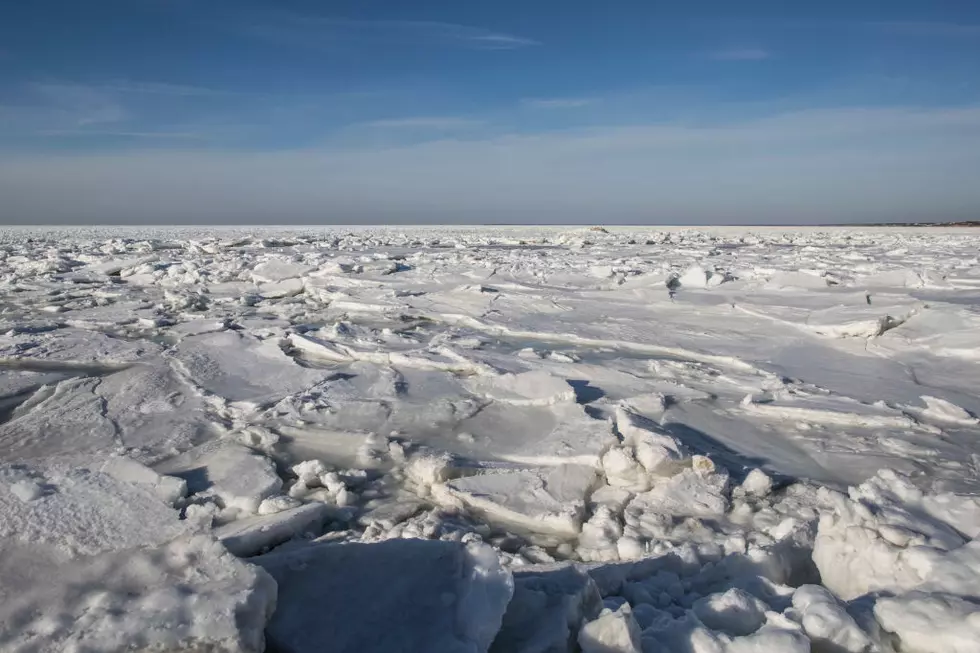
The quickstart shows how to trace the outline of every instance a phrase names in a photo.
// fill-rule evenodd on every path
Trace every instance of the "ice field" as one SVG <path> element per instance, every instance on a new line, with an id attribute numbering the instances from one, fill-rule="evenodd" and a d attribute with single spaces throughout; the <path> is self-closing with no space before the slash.
<path id="1" fill-rule="evenodd" d="M 980 230 L 945 228 L 490 228 L 105 229 L 4 229 L 0 244 L 0 651 L 28 653 L 147 651 L 565 653 L 968 653 L 980 647 Z"/>

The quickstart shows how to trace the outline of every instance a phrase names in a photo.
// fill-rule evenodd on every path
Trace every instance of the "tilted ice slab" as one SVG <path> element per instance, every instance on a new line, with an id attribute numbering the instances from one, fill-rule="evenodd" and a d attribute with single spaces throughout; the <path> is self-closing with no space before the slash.
<path id="1" fill-rule="evenodd" d="M 547 406 L 575 401 L 575 390 L 565 381 L 546 372 L 540 371 L 531 371 L 519 374 L 506 374 L 499 376 L 485 376 L 469 380 L 467 386 L 470 391 L 484 396 L 492 400 L 516 406 Z"/>
<path id="2" fill-rule="evenodd" d="M 226 440 L 215 440 L 185 452 L 181 455 L 165 461 L 156 466 L 157 471 L 184 479 L 187 483 L 188 492 L 193 495 L 201 494 L 217 497 L 224 507 L 235 508 L 246 513 L 255 513 L 263 499 L 278 493 L 282 486 L 282 482 L 272 461 L 264 456 L 254 453 L 242 445 Z"/>
<path id="3" fill-rule="evenodd" d="M 313 266 L 297 262 L 279 258 L 270 258 L 260 263 L 253 268 L 251 272 L 251 278 L 258 283 L 264 283 L 277 282 L 289 279 L 302 277 L 313 270 Z"/>
<path id="4" fill-rule="evenodd" d="M 52 455 L 68 455 L 115 451 L 124 445 L 114 425 L 105 413 L 103 398 L 96 392 L 101 380 L 94 378 L 74 378 L 38 390 L 12 412 L 11 419 L 0 425 L 0 449 L 5 460 L 40 458 Z"/>
<path id="5" fill-rule="evenodd" d="M 753 316 L 794 327 L 803 331 L 830 338 L 869 338 L 878 336 L 905 323 L 925 308 L 922 303 L 903 297 L 870 298 L 867 294 L 824 295 L 806 296 L 801 300 L 783 303 L 778 301 L 779 297 L 750 298 L 736 305 L 739 311 Z"/>
<path id="6" fill-rule="evenodd" d="M 514 570 L 514 595 L 504 616 L 501 628 L 490 649 L 492 653 L 534 653 L 540 651 L 569 651 L 576 640 L 581 623 L 596 618 L 603 606 L 597 586 L 589 575 L 574 565 L 566 564 L 558 567 L 543 567 L 539 569 Z"/>
<path id="7" fill-rule="evenodd" d="M 268 550 L 277 545 L 297 537 L 309 534 L 318 536 L 324 524 L 334 514 L 330 506 L 320 503 L 310 503 L 281 511 L 273 514 L 248 516 L 214 529 L 214 536 L 232 553 L 241 557 L 253 556 Z"/>
<path id="8" fill-rule="evenodd" d="M 229 401 L 262 404 L 275 401 L 308 387 L 328 376 L 329 372 L 301 367 L 284 354 L 275 340 L 261 340 L 234 332 L 221 332 L 183 338 L 178 348 L 176 359 L 191 382 L 208 392 Z"/>
<path id="9" fill-rule="evenodd" d="M 455 498 L 486 516 L 491 522 L 507 524 L 532 532 L 570 536 L 580 532 L 587 496 L 596 481 L 596 468 L 580 465 L 563 465 L 558 467 L 494 472 L 452 480 L 444 485 L 450 497 Z"/>
<path id="10" fill-rule="evenodd" d="M 368 362 L 378 365 L 429 370 L 438 370 L 466 374 L 482 374 L 493 373 L 492 369 L 474 362 L 447 348 L 443 348 L 432 351 L 404 352 L 355 349 L 343 343 L 331 342 L 322 338 L 308 335 L 290 334 L 287 342 L 305 355 L 317 360 L 336 363 L 344 363 L 358 361 Z"/>
<path id="11" fill-rule="evenodd" d="M 917 422 L 901 411 L 881 405 L 870 405 L 839 397 L 819 396 L 801 396 L 781 397 L 770 400 L 763 398 L 757 399 L 748 395 L 741 404 L 740 410 L 753 414 L 764 420 L 787 421 L 846 427 L 893 429 L 912 429 L 918 427 Z"/>
<path id="12" fill-rule="evenodd" d="M 186 449 L 211 435 L 209 422 L 198 397 L 189 392 L 166 362 L 156 358 L 98 376 L 68 378 L 58 383 L 38 388 L 12 411 L 7 422 L 0 424 L 0 456 L 9 460 L 58 455 L 109 453 L 126 450 L 145 460 L 153 460 Z M 68 370 L 67 375 L 88 373 L 84 370 Z"/>
<path id="13" fill-rule="evenodd" d="M 601 454 L 615 442 L 610 422 L 590 416 L 581 404 L 565 403 L 546 407 L 526 406 L 519 407 L 495 401 L 475 414 L 459 423 L 458 431 L 473 437 L 472 444 L 461 443 L 458 450 L 470 455 L 528 465 L 551 465 L 574 464 L 597 467 Z"/>
<path id="14" fill-rule="evenodd" d="M 254 562 L 269 572 L 279 584 L 277 609 L 266 629 L 270 646 L 283 653 L 305 653 L 319 649 L 341 653 L 387 653 L 391 651 L 438 651 L 448 653 L 481 653 L 487 651 L 498 629 L 514 588 L 511 574 L 501 568 L 494 552 L 484 545 L 453 542 L 398 539 L 372 544 L 317 544 L 253 558 Z"/>

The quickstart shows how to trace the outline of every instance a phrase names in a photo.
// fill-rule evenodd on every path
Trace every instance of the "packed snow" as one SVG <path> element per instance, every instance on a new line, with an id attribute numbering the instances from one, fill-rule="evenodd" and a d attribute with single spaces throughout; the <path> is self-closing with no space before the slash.
<path id="1" fill-rule="evenodd" d="M 313 229 L 10 229 L 0 240 L 0 652 L 215 651 L 456 651 L 468 653 L 957 653 L 980 648 L 980 232 L 951 228 L 363 228 Z"/>

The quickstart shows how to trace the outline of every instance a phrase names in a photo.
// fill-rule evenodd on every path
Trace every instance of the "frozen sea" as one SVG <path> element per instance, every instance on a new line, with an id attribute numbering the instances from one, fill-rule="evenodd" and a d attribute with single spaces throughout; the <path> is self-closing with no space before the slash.
<path id="1" fill-rule="evenodd" d="M 565 653 L 966 653 L 980 650 L 980 230 L 965 228 L 628 228 L 534 227 L 104 228 L 9 228 L 0 233 L 0 651 L 34 653 L 144 651 Z"/>

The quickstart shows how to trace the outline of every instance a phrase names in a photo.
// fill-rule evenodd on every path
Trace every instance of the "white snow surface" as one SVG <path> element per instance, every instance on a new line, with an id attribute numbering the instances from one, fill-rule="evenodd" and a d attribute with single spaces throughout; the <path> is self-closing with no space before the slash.
<path id="1" fill-rule="evenodd" d="M 926 653 L 980 651 L 980 232 L 945 228 L 337 228 L 310 229 L 15 229 L 0 236 L 0 651 L 199 651 L 457 651 L 469 653 L 757 653 L 770 652 Z"/>

